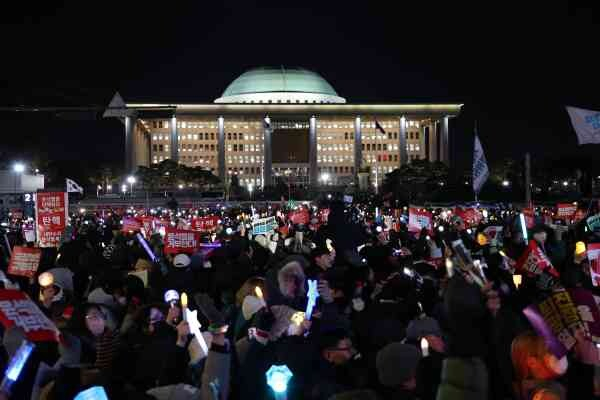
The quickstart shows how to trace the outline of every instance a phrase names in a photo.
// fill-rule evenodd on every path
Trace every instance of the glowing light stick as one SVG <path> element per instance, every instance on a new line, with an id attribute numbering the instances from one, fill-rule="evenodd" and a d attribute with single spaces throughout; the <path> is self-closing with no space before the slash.
<path id="1" fill-rule="evenodd" d="M 576 243 L 575 251 L 575 255 L 579 255 L 577 256 L 584 254 L 586 251 L 586 246 L 584 242 L 580 241 Z"/>
<path id="2" fill-rule="evenodd" d="M 10 393 L 10 390 L 12 386 L 18 379 L 23 369 L 35 346 L 36 345 L 25 340 L 24 340 L 11 359 L 6 369 L 4 378 L 0 386 L 0 390 Z"/>
<path id="3" fill-rule="evenodd" d="M 308 300 L 305 313 L 305 318 L 309 321 L 311 319 L 313 310 L 316 304 L 316 300 L 319 296 L 317 288 L 317 280 L 308 280 L 308 291 L 307 296 Z"/>
<path id="4" fill-rule="evenodd" d="M 522 275 L 513 275 L 513 283 L 514 283 L 517 290 L 522 282 Z"/>
<path id="5" fill-rule="evenodd" d="M 301 312 L 295 312 L 290 319 L 296 326 L 300 326 L 305 319 L 305 313 Z"/>
<path id="6" fill-rule="evenodd" d="M 422 337 L 424 338 L 421 338 L 420 345 L 422 352 L 422 356 L 424 357 L 428 357 L 429 353 L 429 344 L 426 338 Z"/>
<path id="7" fill-rule="evenodd" d="M 40 274 L 38 278 L 38 282 L 41 287 L 44 288 L 52 286 L 54 282 L 54 277 L 52 273 L 50 272 L 45 272 L 41 274 Z"/>
<path id="8" fill-rule="evenodd" d="M 258 286 L 256 286 L 255 289 L 255 293 L 258 298 L 262 300 L 264 299 L 263 293 L 260 287 Z"/>
<path id="9" fill-rule="evenodd" d="M 183 320 L 187 322 L 190 328 L 190 332 L 194 335 L 201 347 L 205 355 L 208 355 L 208 347 L 204 338 L 200 330 L 201 326 L 200 322 L 198 320 L 197 316 L 198 310 L 190 311 L 188 307 L 188 297 L 185 292 L 181 294 L 181 303 L 183 310 Z"/>
<path id="10" fill-rule="evenodd" d="M 267 383 L 271 388 L 275 394 L 278 399 L 285 399 L 287 390 L 288 383 L 291 378 L 294 375 L 286 365 L 272 365 L 266 373 L 266 377 Z"/>
<path id="11" fill-rule="evenodd" d="M 136 237 L 150 258 L 152 262 L 156 262 L 157 258 L 152 251 L 149 246 L 145 239 L 144 239 L 140 233 L 136 233 Z"/>
<path id="12" fill-rule="evenodd" d="M 79 393 L 73 400 L 108 400 L 107 395 L 103 387 L 99 386 L 95 386 L 90 388 Z"/>
<path id="13" fill-rule="evenodd" d="M 528 240 L 527 229 L 525 222 L 525 218 L 523 213 L 520 213 L 519 216 L 520 222 L 524 240 L 527 243 Z"/>

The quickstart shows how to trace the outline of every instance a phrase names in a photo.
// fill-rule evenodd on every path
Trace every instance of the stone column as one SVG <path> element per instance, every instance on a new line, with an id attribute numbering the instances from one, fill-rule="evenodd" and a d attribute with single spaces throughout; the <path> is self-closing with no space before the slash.
<path id="1" fill-rule="evenodd" d="M 355 182 L 358 187 L 358 183 L 359 185 L 358 178 L 360 169 L 362 165 L 362 143 L 361 120 L 361 116 L 356 116 L 354 123 L 354 166 Z"/>
<path id="2" fill-rule="evenodd" d="M 218 130 L 217 135 L 218 144 L 217 142 L 218 156 L 218 176 L 221 180 L 224 185 L 226 181 L 226 174 L 225 151 L 225 142 L 224 121 L 224 117 L 220 116 L 217 121 L 217 126 Z"/>
<path id="3" fill-rule="evenodd" d="M 406 165 L 408 162 L 407 140 L 406 137 L 406 120 L 405 116 L 401 116 L 399 122 L 400 126 L 399 135 L 399 150 L 400 166 Z"/>
<path id="4" fill-rule="evenodd" d="M 273 129 L 272 124 L 270 117 L 266 116 L 264 119 L 264 150 L 263 155 L 264 159 L 263 164 L 264 165 L 263 172 L 263 187 L 272 185 L 272 141 L 271 141 Z"/>
<path id="5" fill-rule="evenodd" d="M 441 134 L 442 142 L 441 140 L 442 146 L 441 153 L 443 156 L 443 161 L 448 165 L 450 164 L 449 153 L 449 120 L 447 116 L 444 116 L 440 122 L 441 126 Z"/>
<path id="6" fill-rule="evenodd" d="M 135 152 L 134 144 L 135 126 L 137 121 L 137 117 L 135 113 L 125 116 L 125 170 L 127 174 L 134 173 L 135 165 L 134 166 Z"/>
<path id="7" fill-rule="evenodd" d="M 429 123 L 429 160 L 432 162 L 438 161 L 438 157 L 437 148 L 438 150 L 437 138 L 438 136 L 436 130 L 436 123 L 437 122 L 433 121 Z"/>
<path id="8" fill-rule="evenodd" d="M 170 146 L 171 148 L 170 153 L 170 159 L 176 162 L 179 162 L 179 152 L 178 145 L 179 141 L 178 138 L 177 119 L 174 115 L 170 120 L 171 127 Z"/>
<path id="9" fill-rule="evenodd" d="M 309 185 L 314 186 L 318 185 L 318 178 L 317 155 L 317 122 L 315 116 L 311 116 L 309 122 Z"/>

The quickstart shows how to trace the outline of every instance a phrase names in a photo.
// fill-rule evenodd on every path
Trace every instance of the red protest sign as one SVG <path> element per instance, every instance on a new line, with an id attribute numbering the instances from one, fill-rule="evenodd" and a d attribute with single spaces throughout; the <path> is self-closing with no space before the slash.
<path id="1" fill-rule="evenodd" d="M 560 203 L 558 204 L 557 205 L 557 212 L 556 217 L 560 219 L 572 219 L 575 214 L 577 210 L 577 206 L 572 204 L 573 203 Z"/>
<path id="2" fill-rule="evenodd" d="M 141 218 L 142 226 L 147 237 L 151 235 L 154 231 L 154 217 L 143 217 Z"/>
<path id="3" fill-rule="evenodd" d="M 591 243 L 587 245 L 587 256 L 589 263 L 590 273 L 592 280 L 593 286 L 600 286 L 600 243 Z"/>
<path id="4" fill-rule="evenodd" d="M 191 226 L 192 230 L 202 232 L 210 232 L 216 230 L 218 225 L 219 217 L 217 216 L 207 216 L 205 217 L 200 217 L 192 219 Z"/>
<path id="5" fill-rule="evenodd" d="M 308 210 L 307 210 L 303 208 L 289 214 L 289 218 L 293 224 L 301 224 L 305 225 L 309 223 L 310 216 Z"/>
<path id="6" fill-rule="evenodd" d="M 26 294 L 18 290 L 0 289 L 0 321 L 6 329 L 16 326 L 21 327 L 24 331 L 27 338 L 32 341 L 58 341 L 59 330 L 56 327 L 29 298 Z"/>
<path id="7" fill-rule="evenodd" d="M 424 209 L 420 209 L 415 207 L 409 207 L 409 219 L 408 228 L 409 232 L 418 233 L 424 228 L 431 232 L 432 228 L 432 213 Z"/>
<path id="8" fill-rule="evenodd" d="M 20 246 L 14 246 L 8 268 L 8 273 L 12 275 L 24 276 L 29 278 L 33 277 L 38 268 L 41 257 L 41 248 L 31 248 Z"/>
<path id="9" fill-rule="evenodd" d="M 555 286 L 557 283 L 559 276 L 558 272 L 555 270 L 550 261 L 534 240 L 531 240 L 525 252 L 517 261 L 515 266 L 516 270 L 527 275 L 528 276 L 536 279 L 536 285 L 543 290 L 548 290 Z"/>
<path id="10" fill-rule="evenodd" d="M 533 207 L 529 207 L 531 208 L 526 208 L 522 209 L 522 211 L 525 221 L 527 230 L 528 229 L 532 229 L 535 225 L 535 215 Z"/>
<path id="11" fill-rule="evenodd" d="M 200 241 L 200 232 L 189 230 L 183 230 L 167 227 L 165 230 L 164 244 L 165 244 L 164 252 L 167 254 L 188 253 L 192 253 L 199 247 Z"/>
<path id="12" fill-rule="evenodd" d="M 328 222 L 328 218 L 330 211 L 329 207 L 324 209 L 321 209 L 319 212 L 320 221 L 322 224 L 326 224 Z"/>
<path id="13" fill-rule="evenodd" d="M 474 208 L 465 208 L 455 207 L 454 214 L 462 219 L 467 227 L 472 227 L 478 225 L 482 218 L 482 214 L 478 210 Z"/>
<path id="14" fill-rule="evenodd" d="M 122 224 L 121 231 L 126 232 L 133 232 L 140 231 L 142 228 L 142 224 L 138 219 L 131 217 L 124 217 L 122 221 Z"/>
<path id="15" fill-rule="evenodd" d="M 68 197 L 66 192 L 40 192 L 35 195 L 36 211 L 36 223 L 37 235 L 40 247 L 58 247 L 68 219 Z"/>

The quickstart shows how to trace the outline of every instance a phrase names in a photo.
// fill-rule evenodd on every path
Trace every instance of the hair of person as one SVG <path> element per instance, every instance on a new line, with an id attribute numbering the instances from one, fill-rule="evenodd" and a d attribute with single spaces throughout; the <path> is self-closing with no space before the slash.
<path id="1" fill-rule="evenodd" d="M 529 357 L 534 357 L 540 359 L 549 352 L 543 338 L 532 331 L 528 331 L 526 332 L 522 333 L 514 338 L 511 345 L 511 357 L 516 381 L 520 382 L 530 377 L 528 361 Z"/>

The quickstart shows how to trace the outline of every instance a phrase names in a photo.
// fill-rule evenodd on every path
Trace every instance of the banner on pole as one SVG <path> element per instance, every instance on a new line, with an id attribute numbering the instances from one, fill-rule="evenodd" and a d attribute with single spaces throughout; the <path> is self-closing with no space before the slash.
<path id="1" fill-rule="evenodd" d="M 165 246 L 164 250 L 165 254 L 192 253 L 199 247 L 200 241 L 200 232 L 189 230 L 184 230 L 168 227 L 165 230 L 164 242 Z"/>
<path id="2" fill-rule="evenodd" d="M 42 253 L 40 248 L 32 248 L 20 246 L 14 246 L 7 272 L 12 275 L 23 276 L 30 278 L 34 276 L 39 266 Z"/>
<path id="3" fill-rule="evenodd" d="M 37 236 L 39 243 L 39 247 L 58 247 L 61 241 L 61 238 L 67 225 L 68 217 L 68 196 L 66 192 L 38 192 L 35 197 L 36 209 L 36 224 Z"/>
<path id="4" fill-rule="evenodd" d="M 58 341 L 59 332 L 55 325 L 50 321 L 30 298 L 23 291 L 8 289 L 0 289 L 0 321 L 6 329 L 17 326 L 23 329 L 28 340 L 35 341 Z"/>

